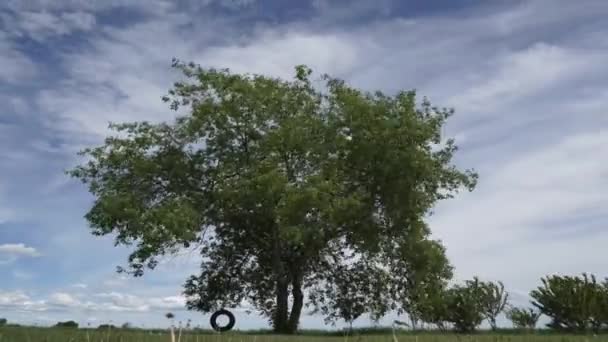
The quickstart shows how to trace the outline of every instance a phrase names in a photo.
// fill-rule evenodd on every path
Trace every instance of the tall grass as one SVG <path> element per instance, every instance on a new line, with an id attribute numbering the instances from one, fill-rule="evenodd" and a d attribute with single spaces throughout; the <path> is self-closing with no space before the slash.
<path id="1" fill-rule="evenodd" d="M 341 335 L 322 336 L 318 334 L 290 336 L 280 336 L 267 334 L 235 333 L 222 334 L 210 333 L 200 333 L 196 334 L 189 331 L 181 331 L 180 342 L 320 342 L 326 341 L 335 342 L 489 342 L 608 342 L 608 335 L 592 336 L 545 334 L 532 334 L 526 335 L 508 334 L 483 334 L 469 335 L 431 334 L 427 333 L 421 334 L 404 333 L 362 334 L 355 332 L 348 335 Z M 107 330 L 18 327 L 0 327 L 0 342 L 156 342 L 171 342 L 171 335 L 169 331 L 157 331 L 113 329 L 109 334 Z"/>

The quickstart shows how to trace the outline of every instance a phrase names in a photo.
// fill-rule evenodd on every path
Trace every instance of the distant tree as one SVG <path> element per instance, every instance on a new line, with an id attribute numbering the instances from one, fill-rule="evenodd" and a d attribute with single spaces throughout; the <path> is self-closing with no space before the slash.
<path id="1" fill-rule="evenodd" d="M 440 282 L 437 282 L 430 286 L 425 287 L 425 297 L 417 299 L 417 309 L 419 313 L 419 317 L 421 321 L 435 326 L 442 331 L 447 331 L 452 324 L 450 321 L 450 313 L 448 309 L 449 299 L 449 295 L 450 293 L 446 285 Z"/>
<path id="2" fill-rule="evenodd" d="M 397 259 L 391 273 L 393 288 L 397 301 L 399 313 L 407 313 L 412 329 L 416 329 L 419 323 L 429 319 L 433 312 L 439 312 L 433 306 L 438 305 L 440 298 L 444 293 L 448 282 L 452 276 L 452 268 L 445 254 L 445 248 L 437 241 L 431 240 L 421 235 L 419 241 L 413 238 L 401 247 L 401 258 Z M 434 324 L 441 326 L 443 320 L 432 319 Z"/>
<path id="3" fill-rule="evenodd" d="M 286 81 L 266 76 L 233 74 L 226 70 L 205 69 L 176 61 L 173 65 L 184 73 L 185 81 L 176 83 L 165 98 L 172 109 L 187 107 L 187 113 L 171 124 L 142 122 L 110 125 L 116 134 L 106 139 L 104 145 L 82 151 L 87 161 L 69 173 L 87 184 L 96 201 L 86 216 L 96 235 L 113 234 L 117 244 L 134 246 L 126 271 L 138 276 L 158 264 L 158 257 L 197 245 L 202 257 L 201 273 L 188 279 L 185 285 L 188 308 L 208 312 L 221 307 L 233 307 L 247 301 L 269 318 L 276 333 L 296 333 L 307 290 L 319 282 L 331 282 L 334 268 L 352 263 L 342 251 L 351 250 L 381 272 L 399 256 L 397 252 L 412 236 L 429 235 L 424 219 L 439 200 L 450 198 L 462 188 L 474 189 L 477 177 L 475 172 L 458 170 L 451 161 L 457 147 L 454 141 L 441 136 L 442 127 L 453 111 L 432 106 L 426 99 L 418 101 L 414 92 L 402 91 L 391 97 L 380 92 L 369 93 L 349 86 L 343 81 L 325 76 L 323 85 L 313 85 L 310 77 L 312 70 L 298 65 L 294 80 Z"/>
<path id="4" fill-rule="evenodd" d="M 348 265 L 340 265 L 335 268 L 331 275 L 327 275 L 328 280 L 313 286 L 309 293 L 309 305 L 314 308 L 313 313 L 319 313 L 325 316 L 325 323 L 334 324 L 341 319 L 350 325 L 351 330 L 354 321 L 366 312 L 378 317 L 388 310 L 388 304 L 382 300 L 387 298 L 385 294 L 388 290 L 388 278 L 386 272 L 382 272 L 377 267 L 369 265 L 365 260 Z M 384 306 L 378 307 L 378 303 L 384 303 Z"/>
<path id="5" fill-rule="evenodd" d="M 2 326 L 6 325 L 8 321 L 7 320 L 6 318 L 0 318 L 0 326 Z"/>
<path id="6" fill-rule="evenodd" d="M 127 322 L 126 322 L 122 324 L 121 328 L 124 329 L 131 329 L 132 327 L 131 323 Z"/>
<path id="7" fill-rule="evenodd" d="M 56 327 L 69 328 L 78 328 L 78 326 L 79 326 L 77 322 L 70 320 L 71 321 L 59 322 L 55 325 Z"/>
<path id="8" fill-rule="evenodd" d="M 594 275 L 583 274 L 582 276 L 565 276 L 553 275 L 541 279 L 543 284 L 529 294 L 533 299 L 532 304 L 539 309 L 542 314 L 548 316 L 552 321 L 547 325 L 553 329 L 584 332 L 589 330 L 598 331 L 608 323 L 608 286 L 604 283 L 597 282 Z"/>
<path id="9" fill-rule="evenodd" d="M 482 322 L 484 318 L 484 308 L 482 303 L 484 295 L 484 290 L 483 285 L 476 276 L 473 280 L 467 280 L 464 285 L 456 285 L 449 289 L 446 294 L 448 318 L 458 332 L 469 333 L 474 331 Z"/>
<path id="10" fill-rule="evenodd" d="M 490 325 L 492 330 L 496 330 L 497 326 L 496 319 L 500 313 L 504 311 L 508 303 L 508 293 L 505 291 L 503 283 L 499 281 L 497 283 L 487 281 L 479 283 L 481 284 L 483 294 L 481 303 L 483 310 L 484 317 Z"/>
<path id="11" fill-rule="evenodd" d="M 531 308 L 526 309 L 522 308 L 513 307 L 506 311 L 506 316 L 512 323 L 515 328 L 522 329 L 531 330 L 535 329 L 538 321 L 541 315 L 541 313 Z"/>
<path id="12" fill-rule="evenodd" d="M 102 324 L 98 326 L 98 329 L 106 330 L 111 329 L 115 329 L 116 327 L 114 325 L 110 324 Z"/>

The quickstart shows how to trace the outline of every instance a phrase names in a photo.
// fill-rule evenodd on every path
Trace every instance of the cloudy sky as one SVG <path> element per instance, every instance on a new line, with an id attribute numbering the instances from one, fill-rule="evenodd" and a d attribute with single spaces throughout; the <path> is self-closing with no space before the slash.
<path id="1" fill-rule="evenodd" d="M 198 0 L 173 2 L 168 0 L 98 1 L 72 0 L 4 0 L 0 6 L 0 261 L 0 312 L 10 320 L 44 325 L 68 318 L 95 325 L 112 320 L 116 325 L 128 321 L 140 325 L 167 325 L 162 314 L 171 310 L 181 319 L 208 326 L 207 317 L 182 311 L 181 283 L 198 265 L 196 252 L 166 260 L 157 270 L 139 279 L 122 278 L 113 271 L 126 260 L 127 250 L 113 247 L 112 239 L 92 237 L 83 216 L 93 200 L 85 188 L 62 173 L 77 162 L 76 150 L 102 142 L 109 121 L 170 120 L 173 114 L 160 99 L 178 76 L 170 68 L 172 56 L 210 66 L 289 77 L 295 64 L 307 64 L 319 72 L 327 72 L 363 89 L 393 91 L 415 88 L 435 104 L 457 109 L 445 132 L 459 141 L 458 166 L 476 168 L 481 175 L 478 189 L 438 206 L 429 221 L 436 237 L 443 240 L 460 280 L 476 275 L 487 280 L 503 280 L 516 303 L 525 304 L 527 294 L 544 274 L 592 272 L 606 277 L 605 248 L 608 243 L 608 214 L 605 209 L 608 198 L 608 20 L 608 2 L 601 0 L 570 1 L 370 0 Z M 239 312 L 239 328 L 265 327 L 265 319 Z M 303 317 L 304 328 L 320 327 L 323 320 L 317 317 Z"/>

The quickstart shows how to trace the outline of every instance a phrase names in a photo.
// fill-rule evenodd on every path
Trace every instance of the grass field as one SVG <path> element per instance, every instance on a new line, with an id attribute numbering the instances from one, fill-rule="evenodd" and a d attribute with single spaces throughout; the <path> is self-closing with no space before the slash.
<path id="1" fill-rule="evenodd" d="M 452 341 L 459 342 L 548 342 L 552 341 L 565 342 L 591 342 L 608 341 L 608 335 L 592 336 L 561 335 L 549 334 L 531 334 L 527 335 L 515 334 L 506 335 L 492 334 L 459 335 L 439 334 L 423 334 L 419 335 L 407 334 L 359 335 L 355 334 L 351 336 L 313 336 L 309 335 L 289 336 L 280 336 L 263 334 L 257 335 L 248 333 L 211 334 L 185 334 L 181 336 L 180 342 L 262 342 L 266 341 L 275 342 L 314 342 L 329 341 L 342 342 L 346 341 L 375 342 L 448 342 Z M 142 342 L 146 341 L 171 342 L 171 338 L 169 332 L 155 332 L 119 330 L 108 331 L 77 329 L 45 328 L 17 327 L 1 327 L 0 332 L 0 342 L 110 342 Z"/>

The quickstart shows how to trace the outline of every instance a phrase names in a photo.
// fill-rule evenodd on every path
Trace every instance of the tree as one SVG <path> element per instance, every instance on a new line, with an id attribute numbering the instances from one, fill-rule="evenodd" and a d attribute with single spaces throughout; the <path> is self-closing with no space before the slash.
<path id="1" fill-rule="evenodd" d="M 7 324 L 8 322 L 6 318 L 0 318 L 0 326 L 3 326 Z"/>
<path id="2" fill-rule="evenodd" d="M 55 325 L 56 327 L 71 328 L 78 328 L 78 326 L 79 326 L 77 322 L 70 320 L 71 321 L 59 322 Z"/>
<path id="3" fill-rule="evenodd" d="M 112 330 L 117 328 L 114 325 L 110 324 L 100 324 L 97 328 L 101 330 Z"/>
<path id="4" fill-rule="evenodd" d="M 514 307 L 509 309 L 506 313 L 506 317 L 510 320 L 515 328 L 520 329 L 532 330 L 536 328 L 536 326 L 541 314 L 533 309 L 528 307 L 527 309 Z"/>
<path id="5" fill-rule="evenodd" d="M 503 312 L 508 302 L 508 293 L 505 291 L 503 283 L 499 281 L 498 283 L 490 282 L 481 282 L 483 294 L 482 304 L 484 316 L 487 319 L 493 331 L 497 329 L 496 319 L 499 314 Z"/>
<path id="6" fill-rule="evenodd" d="M 453 111 L 434 107 L 425 99 L 417 109 L 415 92 L 400 92 L 394 96 L 357 90 L 334 78 L 323 76 L 324 87 L 313 86 L 310 80 L 311 70 L 298 65 L 293 82 L 264 76 L 232 74 L 227 70 L 204 69 L 196 65 L 175 61 L 174 66 L 184 72 L 185 80 L 177 83 L 164 99 L 174 109 L 186 107 L 186 113 L 171 124 L 141 122 L 110 125 L 117 133 L 107 138 L 102 146 L 86 149 L 81 153 L 89 159 L 69 173 L 87 184 L 96 201 L 86 215 L 95 235 L 115 234 L 117 244 L 134 246 L 128 267 L 118 269 L 139 276 L 158 265 L 158 259 L 186 247 L 197 247 L 202 255 L 201 274 L 190 277 L 185 284 L 188 308 L 208 312 L 221 307 L 234 307 L 246 300 L 268 317 L 277 333 L 295 333 L 304 304 L 304 291 L 321 282 L 331 281 L 334 268 L 353 262 L 343 253 L 346 249 L 381 272 L 397 257 L 399 248 L 412 236 L 429 235 L 424 219 L 437 201 L 453 197 L 462 188 L 473 189 L 478 175 L 469 170 L 459 171 L 451 162 L 457 148 L 453 139 L 442 139 L 441 128 Z"/>
<path id="7" fill-rule="evenodd" d="M 447 287 L 447 285 L 441 282 L 429 283 L 430 286 L 425 286 L 424 291 L 424 296 L 416 298 L 416 308 L 418 317 L 421 322 L 423 322 L 435 325 L 440 331 L 447 331 L 447 330 L 451 324 L 450 319 L 450 313 L 448 307 L 448 297 L 450 293 Z"/>
<path id="8" fill-rule="evenodd" d="M 482 322 L 484 318 L 483 297 L 485 293 L 483 285 L 476 276 L 473 280 L 467 280 L 464 285 L 456 285 L 449 289 L 446 296 L 447 304 L 448 320 L 453 324 L 455 329 L 460 332 L 467 333 L 473 332 Z"/>
<path id="9" fill-rule="evenodd" d="M 334 324 L 340 319 L 348 323 L 351 329 L 354 321 L 366 312 L 378 317 L 388 309 L 388 303 L 382 298 L 386 298 L 385 294 L 388 290 L 389 280 L 386 273 L 363 260 L 349 265 L 339 265 L 335 267 L 335 271 L 321 283 L 313 286 L 309 292 L 309 305 L 314 307 L 313 313 L 320 313 L 324 315 L 326 323 Z"/>
<path id="10" fill-rule="evenodd" d="M 581 274 L 583 276 L 565 276 L 553 275 L 541 279 L 543 284 L 529 294 L 533 299 L 532 303 L 543 314 L 551 318 L 551 322 L 547 325 L 553 329 L 584 332 L 589 330 L 598 331 L 608 323 L 608 287 L 606 283 L 598 283 L 594 275 Z"/>
<path id="11" fill-rule="evenodd" d="M 445 254 L 445 249 L 439 241 L 430 240 L 423 236 L 418 240 L 412 236 L 409 241 L 401 246 L 401 256 L 397 261 L 392 273 L 392 281 L 398 304 L 398 312 L 406 312 L 410 320 L 410 324 L 413 329 L 417 328 L 419 322 L 424 321 L 438 325 L 439 329 L 443 328 L 443 318 L 439 319 L 438 315 L 441 309 L 435 306 L 440 305 L 441 296 L 445 294 L 447 283 L 452 277 L 453 270 Z"/>

